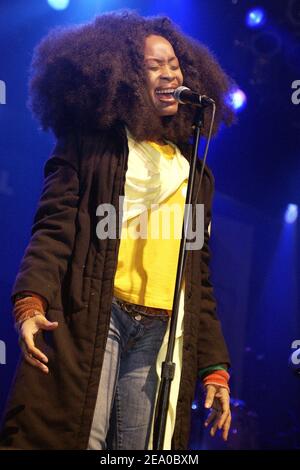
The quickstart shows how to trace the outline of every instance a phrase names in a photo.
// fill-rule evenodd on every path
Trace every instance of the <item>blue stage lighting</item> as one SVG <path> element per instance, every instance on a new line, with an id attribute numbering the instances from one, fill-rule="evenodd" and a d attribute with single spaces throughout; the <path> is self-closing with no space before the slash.
<path id="1" fill-rule="evenodd" d="M 298 214 L 298 206 L 295 204 L 289 204 L 286 210 L 285 215 L 285 219 L 286 223 L 292 224 L 293 223 L 297 220 Z"/>
<path id="2" fill-rule="evenodd" d="M 51 6 L 53 9 L 58 10 L 62 10 L 66 9 L 69 5 L 69 1 L 71 0 L 47 0 L 50 7 Z"/>
<path id="3" fill-rule="evenodd" d="M 263 25 L 265 23 L 266 15 L 264 10 L 260 8 L 256 8 L 251 10 L 247 13 L 246 20 L 247 25 L 252 28 L 256 28 Z"/>
<path id="4" fill-rule="evenodd" d="M 237 89 L 230 92 L 227 99 L 229 106 L 231 106 L 234 111 L 239 111 L 245 107 L 247 100 L 247 98 L 244 92 L 240 89 Z"/>

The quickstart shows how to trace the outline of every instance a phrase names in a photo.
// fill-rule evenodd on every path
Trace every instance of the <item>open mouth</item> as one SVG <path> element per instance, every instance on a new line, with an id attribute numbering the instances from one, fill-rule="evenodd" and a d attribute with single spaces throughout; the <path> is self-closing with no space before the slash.
<path id="1" fill-rule="evenodd" d="M 173 95 L 175 88 L 156 88 L 155 91 L 156 96 L 157 96 L 160 101 L 169 102 L 174 102 L 176 101 Z"/>

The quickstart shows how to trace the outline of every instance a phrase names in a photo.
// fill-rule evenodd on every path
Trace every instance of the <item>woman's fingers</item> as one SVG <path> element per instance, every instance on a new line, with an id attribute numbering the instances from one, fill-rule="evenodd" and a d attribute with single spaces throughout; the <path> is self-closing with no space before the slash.
<path id="1" fill-rule="evenodd" d="M 212 410 L 209 415 L 204 424 L 206 428 L 215 418 L 216 418 L 217 414 L 216 410 Z"/>
<path id="2" fill-rule="evenodd" d="M 225 441 L 228 439 L 228 435 L 231 423 L 231 415 L 230 412 L 225 422 L 223 427 L 223 431 L 222 436 Z"/>
<path id="3" fill-rule="evenodd" d="M 25 339 L 21 338 L 20 343 L 21 349 L 23 353 L 23 355 L 26 361 L 33 366 L 37 367 L 43 371 L 44 373 L 48 373 L 49 371 L 48 367 L 39 360 L 36 358 L 41 356 L 38 356 L 40 355 L 34 356 L 33 350 L 34 349 L 27 346 L 28 341 L 24 338 Z M 48 362 L 48 361 L 47 357 L 36 348 L 34 347 L 35 350 L 39 351 L 40 354 L 47 360 L 43 362 Z"/>
<path id="4" fill-rule="evenodd" d="M 204 423 L 205 427 L 208 427 L 211 423 L 212 425 L 210 432 L 211 436 L 214 436 L 217 430 L 221 415 L 221 412 L 214 409 L 213 409 Z"/>
<path id="5" fill-rule="evenodd" d="M 32 335 L 26 334 L 28 335 L 24 335 L 23 339 L 25 343 L 26 347 L 26 351 L 33 357 L 39 360 L 40 361 L 47 363 L 48 361 L 48 359 L 46 355 L 42 353 L 39 349 L 35 347 Z"/>
<path id="6" fill-rule="evenodd" d="M 38 360 L 33 357 L 26 351 L 25 350 L 24 356 L 25 360 L 30 364 L 40 369 L 42 372 L 46 373 L 50 372 L 49 371 L 48 367 Z"/>
<path id="7" fill-rule="evenodd" d="M 215 419 L 210 433 L 213 437 L 218 429 L 220 430 L 223 429 L 222 438 L 227 441 L 228 433 L 231 421 L 231 415 L 229 410 L 222 412 L 220 411 L 216 411 L 215 418 Z"/>
<path id="8" fill-rule="evenodd" d="M 48 367 L 43 363 L 48 363 L 48 359 L 46 355 L 39 349 L 35 346 L 34 341 L 34 336 L 39 330 L 43 324 L 48 322 L 43 315 L 37 315 L 34 317 L 29 319 L 24 322 L 21 328 L 20 337 L 20 345 L 24 355 L 24 357 L 28 363 L 34 366 L 40 368 L 44 372 L 48 373 L 49 371 Z"/>
<path id="9" fill-rule="evenodd" d="M 210 431 L 210 435 L 213 436 L 214 436 L 218 428 L 218 424 L 220 419 L 221 413 L 222 412 L 216 411 L 215 418 Z"/>
<path id="10" fill-rule="evenodd" d="M 40 368 L 44 372 L 48 373 L 49 371 L 48 367 L 43 363 L 48 363 L 48 359 L 46 355 L 39 349 L 35 346 L 34 341 L 34 337 L 40 329 L 49 330 L 53 330 L 58 327 L 58 322 L 51 322 L 44 317 L 46 316 L 39 314 L 35 316 L 28 319 L 23 322 L 20 333 L 20 345 L 24 355 L 24 357 L 28 363 L 34 366 Z"/>
<path id="11" fill-rule="evenodd" d="M 57 328 L 58 324 L 58 322 L 51 322 L 48 320 L 42 315 L 38 315 L 37 317 L 36 315 L 36 324 L 38 328 L 48 330 L 53 330 Z"/>
<path id="12" fill-rule="evenodd" d="M 206 391 L 205 408 L 209 408 L 212 406 L 216 392 L 216 387 L 213 385 L 209 385 L 206 387 Z"/>
<path id="13" fill-rule="evenodd" d="M 229 408 L 225 408 L 220 418 L 218 426 L 220 430 L 221 429 L 226 421 L 230 413 L 230 409 Z"/>

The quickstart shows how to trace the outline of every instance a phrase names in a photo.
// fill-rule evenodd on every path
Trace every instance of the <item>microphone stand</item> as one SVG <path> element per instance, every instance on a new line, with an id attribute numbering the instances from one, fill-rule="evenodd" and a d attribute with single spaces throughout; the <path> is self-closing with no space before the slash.
<path id="1" fill-rule="evenodd" d="M 195 176 L 196 165 L 200 135 L 204 125 L 204 105 L 197 109 L 194 120 L 193 127 L 194 131 L 193 136 L 193 149 L 190 167 L 187 191 L 184 214 L 184 218 L 177 269 L 175 288 L 173 300 L 170 328 L 167 351 L 165 360 L 162 364 L 161 378 L 155 412 L 153 434 L 153 450 L 163 450 L 165 432 L 171 384 L 174 377 L 176 364 L 173 361 L 173 355 L 174 351 L 176 330 L 178 319 L 178 313 L 180 293 L 186 261 L 186 231 L 193 227 L 190 222 L 191 216 L 191 207 Z M 205 162 L 204 157 L 197 195 L 200 189 Z M 212 129 L 211 124 L 210 134 Z"/>

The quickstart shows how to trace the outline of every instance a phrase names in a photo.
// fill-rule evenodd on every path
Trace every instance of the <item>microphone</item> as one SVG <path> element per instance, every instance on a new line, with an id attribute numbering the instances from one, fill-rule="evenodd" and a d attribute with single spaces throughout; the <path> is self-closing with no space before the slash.
<path id="1" fill-rule="evenodd" d="M 184 86 L 180 86 L 173 92 L 173 96 L 179 103 L 184 104 L 190 104 L 198 106 L 203 106 L 205 107 L 210 106 L 215 103 L 214 100 L 205 95 L 201 95 Z"/>

